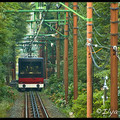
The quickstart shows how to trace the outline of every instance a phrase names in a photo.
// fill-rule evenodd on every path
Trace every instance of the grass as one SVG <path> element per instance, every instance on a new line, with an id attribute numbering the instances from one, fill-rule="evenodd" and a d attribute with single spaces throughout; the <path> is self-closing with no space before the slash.
<path id="1" fill-rule="evenodd" d="M 0 103 L 0 118 L 8 117 L 7 116 L 7 112 L 12 106 L 14 104 L 5 100 L 1 100 L 3 101 Z"/>
<path id="2" fill-rule="evenodd" d="M 13 106 L 14 102 L 18 96 L 18 92 L 15 88 L 11 88 L 11 87 L 4 85 L 6 86 L 2 86 L 1 88 L 1 92 L 2 90 L 0 97 L 0 118 L 4 118 L 8 117 L 7 113 L 8 109 L 9 111 L 12 106 Z"/>
<path id="3" fill-rule="evenodd" d="M 43 94 L 46 96 L 47 96 L 48 100 L 49 98 L 51 102 L 58 108 L 60 112 L 64 114 L 66 117 L 66 118 L 70 118 L 69 113 L 70 111 L 71 113 L 71 109 L 68 104 L 65 108 L 64 106 L 62 107 L 59 106 L 54 102 L 50 99 L 50 95 L 46 93 L 46 89 L 45 89 L 40 93 Z"/>

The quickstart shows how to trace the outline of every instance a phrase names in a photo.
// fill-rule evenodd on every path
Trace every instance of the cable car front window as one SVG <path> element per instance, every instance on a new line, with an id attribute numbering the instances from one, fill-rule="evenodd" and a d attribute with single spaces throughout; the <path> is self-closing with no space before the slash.
<path id="1" fill-rule="evenodd" d="M 43 70 L 41 62 L 24 62 L 21 64 L 20 73 L 22 75 L 28 75 L 26 76 L 31 75 L 37 76 L 40 75 L 42 76 L 43 72 L 42 74 L 42 68 Z"/>

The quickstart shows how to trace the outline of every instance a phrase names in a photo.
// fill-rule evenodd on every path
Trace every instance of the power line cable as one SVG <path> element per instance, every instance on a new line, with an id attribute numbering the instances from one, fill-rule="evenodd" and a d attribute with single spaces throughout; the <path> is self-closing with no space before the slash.
<path id="1" fill-rule="evenodd" d="M 97 43 L 102 46 L 101 44 L 96 37 L 94 31 L 93 33 L 94 37 Z"/>
<path id="2" fill-rule="evenodd" d="M 98 17 L 101 17 L 97 12 L 93 6 L 94 13 L 95 12 Z"/>
<path id="3" fill-rule="evenodd" d="M 107 59 L 103 66 L 101 67 L 97 64 L 94 58 L 92 52 L 90 44 L 89 47 L 92 59 L 95 66 L 97 68 L 101 70 L 103 70 L 106 66 L 108 64 L 109 60 L 108 57 L 109 59 L 110 55 L 109 53 L 107 57 L 106 56 Z"/>
<path id="4" fill-rule="evenodd" d="M 40 21 L 40 24 L 38 26 L 37 33 L 35 37 L 34 36 L 34 41 L 36 39 L 41 29 L 42 25 L 43 22 L 45 17 L 47 16 L 48 12 L 48 10 L 51 8 L 47 9 L 47 13 L 46 11 L 43 17 Z M 47 7 L 47 8 L 51 5 L 51 1 Z M 45 11 L 43 9 L 43 12 L 41 14 Z M 40 13 L 40 12 L 39 11 L 39 13 Z"/>
<path id="5" fill-rule="evenodd" d="M 91 44 L 92 46 L 104 48 L 110 50 L 110 45 L 109 47 L 105 46 L 103 46 L 96 44 Z"/>
<path id="6" fill-rule="evenodd" d="M 93 52 L 94 50 L 94 53 L 99 60 L 104 61 L 104 59 L 101 59 L 96 53 L 93 47 L 91 45 Z"/>
<path id="7" fill-rule="evenodd" d="M 96 29 L 93 23 L 93 26 L 97 34 L 102 37 L 105 37 L 105 35 L 101 35 Z"/>

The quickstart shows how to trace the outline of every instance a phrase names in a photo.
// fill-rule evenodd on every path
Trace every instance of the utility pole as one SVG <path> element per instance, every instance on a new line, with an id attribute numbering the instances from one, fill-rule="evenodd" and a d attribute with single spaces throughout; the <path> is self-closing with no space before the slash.
<path id="1" fill-rule="evenodd" d="M 39 57 L 43 57 L 44 59 L 44 63 L 43 61 L 44 64 L 43 65 L 45 69 L 45 54 L 44 49 L 45 51 L 45 45 L 43 44 L 39 44 L 40 49 L 39 52 Z M 44 68 L 44 79 L 46 77 L 46 73 Z M 41 41 L 40 40 L 40 42 L 41 42 Z"/>
<path id="2" fill-rule="evenodd" d="M 42 56 L 44 59 L 44 68 L 45 68 L 45 45 L 44 43 L 42 46 Z M 44 70 L 44 77 L 45 79 L 46 75 L 45 69 Z"/>
<path id="3" fill-rule="evenodd" d="M 116 118 L 118 117 L 118 65 L 116 53 L 117 53 L 118 36 L 118 8 L 119 10 L 118 5 L 118 3 L 111 3 L 110 11 L 111 13 L 110 23 L 111 23 L 111 47 L 110 52 L 111 56 L 110 60 L 111 59 L 111 83 L 110 93 L 111 101 L 110 103 L 111 107 L 111 111 L 113 114 L 112 113 L 111 118 Z M 117 111 L 117 112 L 113 112 L 116 111 Z"/>
<path id="4" fill-rule="evenodd" d="M 40 49 L 39 50 L 39 57 L 42 57 L 42 46 L 43 45 L 39 44 Z"/>
<path id="5" fill-rule="evenodd" d="M 59 33 L 58 33 L 56 37 L 57 38 L 56 43 L 56 54 L 57 68 L 57 78 L 60 78 L 60 42 L 59 37 L 60 37 Z M 59 32 L 59 29 L 57 22 L 56 24 L 56 28 Z"/>
<path id="6" fill-rule="evenodd" d="M 68 94 L 68 37 L 65 37 L 64 42 L 64 78 L 65 92 L 65 99 L 67 103 L 68 98 L 67 100 Z M 64 35 L 68 36 L 68 12 L 66 12 L 66 23 L 64 27 Z M 65 5 L 68 6 L 68 2 L 65 2 Z M 65 9 L 66 10 L 67 10 L 66 6 Z"/>
<path id="7" fill-rule="evenodd" d="M 54 52 L 55 50 L 54 43 L 52 43 L 51 46 L 51 50 L 52 56 L 51 63 L 54 64 L 55 64 L 55 56 Z M 53 65 L 52 70 L 52 74 L 54 74 L 55 70 Z"/>
<path id="8" fill-rule="evenodd" d="M 77 16 L 74 12 L 73 15 L 73 62 L 74 76 L 74 100 L 77 99 L 78 95 L 78 76 L 77 63 L 77 28 L 78 30 L 77 23 Z M 77 2 L 73 2 L 73 10 L 77 10 Z"/>
<path id="9" fill-rule="evenodd" d="M 47 44 L 47 40 L 46 39 L 46 44 L 45 49 L 46 47 L 46 53 L 45 51 L 46 55 L 45 60 L 46 72 L 46 79 L 48 79 L 48 69 L 47 65 L 48 57 L 48 50 L 47 46 L 48 48 Z"/>
<path id="10" fill-rule="evenodd" d="M 88 20 L 87 21 L 87 118 L 91 118 L 92 108 L 92 61 L 91 52 L 93 51 L 90 51 L 91 47 L 90 45 L 92 42 L 92 21 Z M 92 2 L 87 2 L 87 18 L 90 19 L 92 18 Z"/>
<path id="11" fill-rule="evenodd" d="M 13 60 L 14 58 L 13 62 L 14 60 L 13 65 L 13 80 L 16 80 L 16 57 L 15 46 L 13 44 Z"/>
<path id="12" fill-rule="evenodd" d="M 15 80 L 15 69 L 11 69 L 12 73 L 12 80 Z"/>

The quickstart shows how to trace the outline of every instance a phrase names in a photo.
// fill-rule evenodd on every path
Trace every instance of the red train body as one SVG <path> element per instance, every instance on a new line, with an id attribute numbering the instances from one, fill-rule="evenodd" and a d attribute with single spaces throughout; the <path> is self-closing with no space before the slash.
<path id="1" fill-rule="evenodd" d="M 19 58 L 19 68 L 18 68 L 19 70 L 18 77 L 19 75 L 18 86 L 19 89 L 32 88 L 36 88 L 42 90 L 40 89 L 44 87 L 44 73 L 43 75 L 44 71 L 44 62 L 43 58 Z"/>

